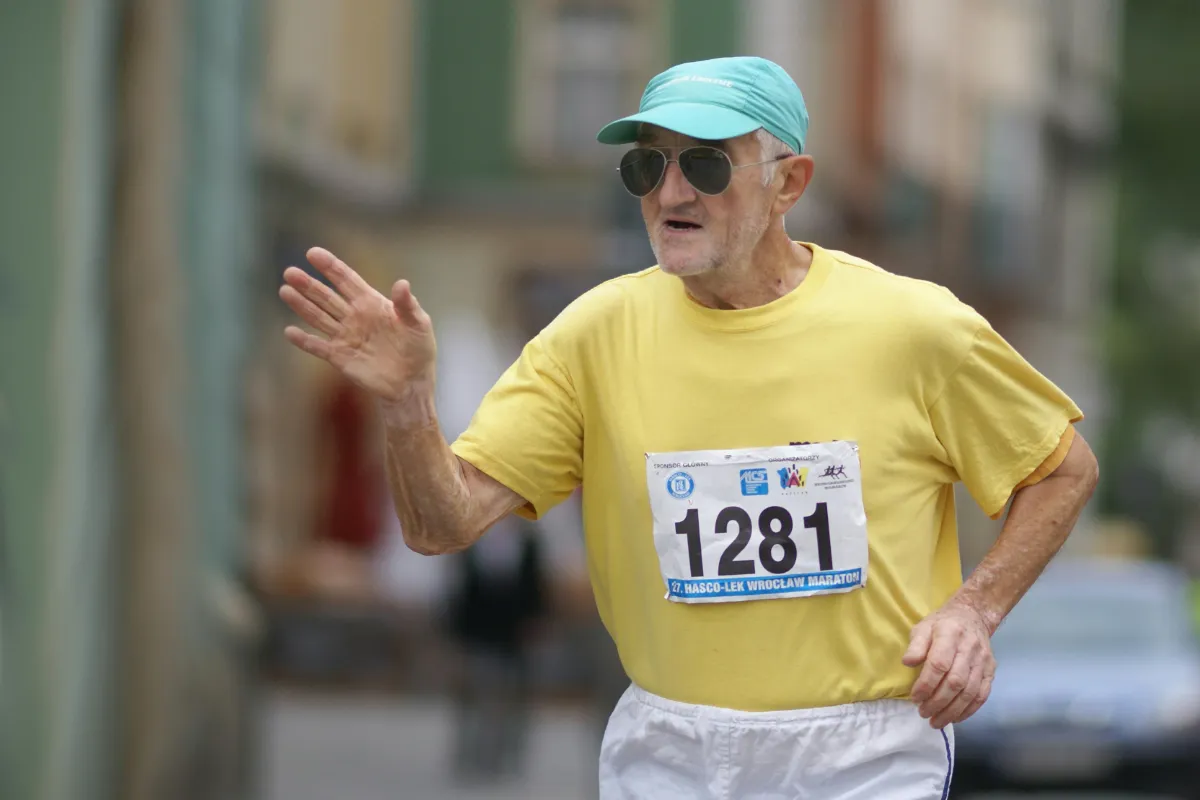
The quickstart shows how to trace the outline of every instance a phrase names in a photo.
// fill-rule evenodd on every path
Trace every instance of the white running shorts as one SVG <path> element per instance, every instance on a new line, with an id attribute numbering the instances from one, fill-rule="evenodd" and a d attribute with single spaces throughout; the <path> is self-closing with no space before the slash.
<path id="1" fill-rule="evenodd" d="M 953 763 L 954 737 L 952 728 L 934 730 L 910 701 L 888 700 L 782 712 L 744 712 L 666 700 L 631 684 L 614 709 L 604 735 L 599 764 L 600 800 L 947 800 Z"/>

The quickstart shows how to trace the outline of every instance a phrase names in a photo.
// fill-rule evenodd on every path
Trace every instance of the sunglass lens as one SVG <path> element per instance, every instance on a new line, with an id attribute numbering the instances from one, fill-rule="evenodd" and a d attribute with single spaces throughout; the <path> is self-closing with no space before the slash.
<path id="1" fill-rule="evenodd" d="M 707 195 L 716 195 L 722 193 L 729 185 L 732 174 L 731 162 L 724 152 L 715 148 L 701 146 L 689 148 L 680 153 L 679 160 L 680 168 L 686 178 L 696 190 Z"/>
<path id="2" fill-rule="evenodd" d="M 666 158 L 662 152 L 646 148 L 638 148 L 629 151 L 622 158 L 619 171 L 623 182 L 629 192 L 638 197 L 644 197 L 656 188 L 663 176 L 666 164 Z"/>

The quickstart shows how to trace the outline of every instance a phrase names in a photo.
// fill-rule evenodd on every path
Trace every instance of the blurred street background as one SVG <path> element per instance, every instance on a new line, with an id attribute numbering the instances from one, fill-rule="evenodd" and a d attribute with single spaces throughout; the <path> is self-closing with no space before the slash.
<path id="1" fill-rule="evenodd" d="M 579 293 L 605 279 L 653 264 L 638 207 L 616 180 L 617 152 L 594 142 L 599 126 L 635 109 L 646 80 L 674 62 L 726 55 L 761 54 L 785 66 L 807 96 L 816 179 L 787 222 L 792 234 L 952 288 L 1087 411 L 1081 430 L 1100 455 L 1103 485 L 1059 561 L 1084 565 L 1062 573 L 1002 643 L 996 696 L 958 745 L 978 791 L 1011 788 L 1200 792 L 1200 625 L 1200 384 L 1200 1 L 1178 0 L 0 0 L 0 797 L 4 800 L 280 800 L 594 797 L 600 730 L 626 680 L 591 604 L 576 497 L 535 526 L 513 526 L 462 556 L 426 558 L 405 549 L 387 497 L 371 401 L 284 342 L 280 274 L 315 244 L 334 250 L 380 289 L 405 276 L 433 318 L 439 343 L 439 413 L 451 440 L 521 345 Z M 513 638 L 499 655 L 463 620 L 481 575 L 519 575 Z M 998 530 L 964 495 L 959 505 L 965 570 L 979 560 Z M 1124 584 L 1148 588 L 1125 596 L 1095 590 Z"/>

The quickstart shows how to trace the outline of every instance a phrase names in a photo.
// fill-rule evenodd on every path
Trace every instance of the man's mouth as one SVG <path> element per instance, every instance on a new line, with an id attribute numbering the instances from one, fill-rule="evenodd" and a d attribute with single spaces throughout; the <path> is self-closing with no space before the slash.
<path id="1" fill-rule="evenodd" d="M 696 223 L 687 220 L 677 219 L 667 219 L 665 225 L 669 230 L 676 231 L 683 231 L 698 230 L 703 227 Z"/>

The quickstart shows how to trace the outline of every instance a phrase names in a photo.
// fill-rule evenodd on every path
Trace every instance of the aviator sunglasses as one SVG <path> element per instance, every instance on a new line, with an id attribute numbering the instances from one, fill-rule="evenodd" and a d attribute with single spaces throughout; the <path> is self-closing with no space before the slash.
<path id="1" fill-rule="evenodd" d="M 732 179 L 733 170 L 777 161 L 789 157 L 785 155 L 763 161 L 737 165 L 732 164 L 728 155 L 723 150 L 711 146 L 702 145 L 685 148 L 679 152 L 677 159 L 668 159 L 665 153 L 660 150 L 651 148 L 636 148 L 629 151 L 622 157 L 618 170 L 626 190 L 635 197 L 645 197 L 655 190 L 662 181 L 669 163 L 677 163 L 684 177 L 699 193 L 710 196 L 719 195 L 727 189 Z"/>

